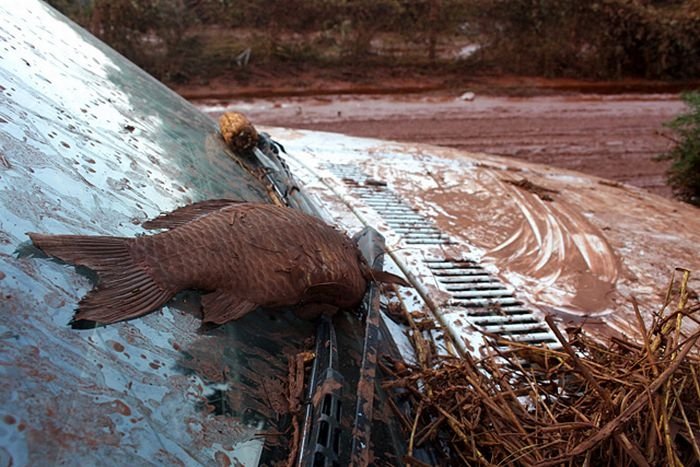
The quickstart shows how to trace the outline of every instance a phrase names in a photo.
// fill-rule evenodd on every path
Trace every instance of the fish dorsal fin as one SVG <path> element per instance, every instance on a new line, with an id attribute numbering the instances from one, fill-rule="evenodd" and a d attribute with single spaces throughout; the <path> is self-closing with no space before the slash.
<path id="1" fill-rule="evenodd" d="M 241 298 L 229 291 L 220 290 L 202 295 L 203 323 L 208 323 L 223 324 L 229 321 L 238 319 L 258 307 L 258 305 L 247 300 Z"/>
<path id="2" fill-rule="evenodd" d="M 237 200 L 223 199 L 214 199 L 194 203 L 178 208 L 168 213 L 164 213 L 157 217 L 143 223 L 142 227 L 146 229 L 173 229 L 177 227 L 188 223 L 194 220 L 233 204 L 246 202 Z"/>
<path id="3" fill-rule="evenodd" d="M 360 263 L 360 269 L 363 276 L 366 280 L 378 283 L 386 283 L 399 285 L 405 287 L 414 287 L 409 282 L 401 277 L 391 273 L 378 269 L 371 268 L 363 259 Z"/>

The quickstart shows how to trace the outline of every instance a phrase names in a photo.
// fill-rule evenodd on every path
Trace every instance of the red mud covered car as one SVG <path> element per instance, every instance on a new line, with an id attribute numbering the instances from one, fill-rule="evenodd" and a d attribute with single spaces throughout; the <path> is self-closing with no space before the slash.
<path id="1" fill-rule="evenodd" d="M 700 271 L 700 218 L 696 209 L 628 187 L 575 173 L 490 156 L 428 146 L 408 145 L 332 134 L 271 128 L 246 160 L 226 147 L 214 121 L 39 0 L 0 5 L 0 240 L 0 465 L 269 465 L 291 461 L 300 465 L 400 464 L 408 443 L 379 384 L 378 358 L 415 359 L 406 332 L 421 332 L 438 353 L 459 357 L 479 353 L 485 333 L 533 344 L 558 345 L 542 314 L 552 313 L 563 326 L 573 322 L 594 333 L 631 333 L 635 326 L 626 299 L 635 294 L 648 317 L 674 266 Z M 406 278 L 414 288 L 382 289 L 371 285 L 361 308 L 310 323 L 292 313 L 260 309 L 235 322 L 203 331 L 199 326 L 200 295 L 195 291 L 182 293 L 158 311 L 139 319 L 78 331 L 68 326 L 77 303 L 96 280 L 91 271 L 44 259 L 29 243 L 26 232 L 122 236 L 143 235 L 142 222 L 187 203 L 216 198 L 282 203 L 315 215 L 356 237 L 361 250 L 370 263 Z M 434 323 L 423 330 L 409 331 L 390 317 L 407 314 Z M 434 460 L 429 448 L 412 454 L 427 464 Z M 689 286 L 699 290 L 697 278 Z"/>

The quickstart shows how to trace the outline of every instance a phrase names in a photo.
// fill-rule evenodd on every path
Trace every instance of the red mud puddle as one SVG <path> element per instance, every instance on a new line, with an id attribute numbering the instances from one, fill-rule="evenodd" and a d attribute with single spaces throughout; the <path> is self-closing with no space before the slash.
<path id="1" fill-rule="evenodd" d="M 225 110 L 237 110 L 246 113 L 255 124 L 336 132 L 398 141 L 426 143 L 457 148 L 472 152 L 482 152 L 574 170 L 637 186 L 667 197 L 672 193 L 664 181 L 669 162 L 654 159 L 671 146 L 663 124 L 685 109 L 676 95 L 666 94 L 576 94 L 522 97 L 499 97 L 477 94 L 473 101 L 463 101 L 456 95 L 342 96 L 270 98 L 255 98 L 224 101 L 199 101 L 204 110 L 215 115 Z"/>
<path id="2" fill-rule="evenodd" d="M 183 84 L 170 83 L 171 88 L 189 100 L 214 99 L 227 100 L 231 99 L 339 95 L 384 95 L 429 93 L 439 95 L 460 94 L 468 89 L 481 95 L 502 96 L 526 96 L 574 93 L 617 94 L 633 93 L 638 94 L 676 94 L 682 91 L 700 89 L 700 80 L 690 81 L 658 81 L 639 79 L 629 79 L 609 81 L 574 79 L 513 76 L 482 76 L 466 75 L 463 70 L 446 68 L 440 65 L 390 66 L 375 64 L 360 63 L 351 67 L 311 68 L 279 65 L 272 70 L 250 67 L 238 73 Z"/>

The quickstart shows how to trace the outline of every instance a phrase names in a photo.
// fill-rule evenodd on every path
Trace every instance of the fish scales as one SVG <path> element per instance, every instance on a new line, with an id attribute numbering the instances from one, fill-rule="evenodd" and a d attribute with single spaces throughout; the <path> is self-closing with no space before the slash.
<path id="1" fill-rule="evenodd" d="M 34 244 L 48 254 L 70 263 L 86 266 L 98 272 L 99 282 L 80 302 L 74 320 L 88 320 L 106 324 L 136 317 L 159 308 L 181 290 L 196 289 L 202 291 L 203 321 L 220 324 L 239 318 L 259 306 L 270 307 L 295 306 L 304 308 L 308 317 L 339 308 L 352 308 L 359 305 L 369 281 L 388 282 L 408 286 L 404 280 L 389 273 L 370 269 L 355 244 L 344 234 L 319 219 L 294 209 L 267 204 L 222 200 L 208 200 L 183 207 L 142 224 L 146 229 L 167 229 L 154 235 L 131 238 L 98 236 L 29 234 Z"/>
<path id="2" fill-rule="evenodd" d="M 156 235 L 135 238 L 132 247 L 133 257 L 142 259 L 161 281 L 180 290 L 190 288 L 211 291 L 220 289 L 234 291 L 244 298 L 263 306 L 292 305 L 303 301 L 307 289 L 319 284 L 342 283 L 352 287 L 351 297 L 338 297 L 340 306 L 354 306 L 361 298 L 367 283 L 361 273 L 357 249 L 347 237 L 322 221 L 296 210 L 264 204 L 241 203 L 232 205 L 176 228 Z"/>

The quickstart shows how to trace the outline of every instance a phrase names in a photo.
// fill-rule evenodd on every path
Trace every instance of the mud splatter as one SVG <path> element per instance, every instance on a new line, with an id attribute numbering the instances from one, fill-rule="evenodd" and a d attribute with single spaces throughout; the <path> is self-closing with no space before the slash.
<path id="1" fill-rule="evenodd" d="M 231 465 L 231 460 L 228 456 L 227 454 L 222 451 L 217 451 L 215 454 L 215 458 L 216 462 L 219 467 L 230 467 Z"/>
<path id="2" fill-rule="evenodd" d="M 124 351 L 125 349 L 124 345 L 116 341 L 113 341 L 111 340 L 106 343 L 110 344 L 115 351 L 120 353 Z"/>
<path id="3" fill-rule="evenodd" d="M 118 413 L 126 417 L 131 416 L 132 412 L 131 408 L 121 400 L 115 399 L 113 401 L 101 404 L 100 405 L 106 409 L 107 413 Z"/>

